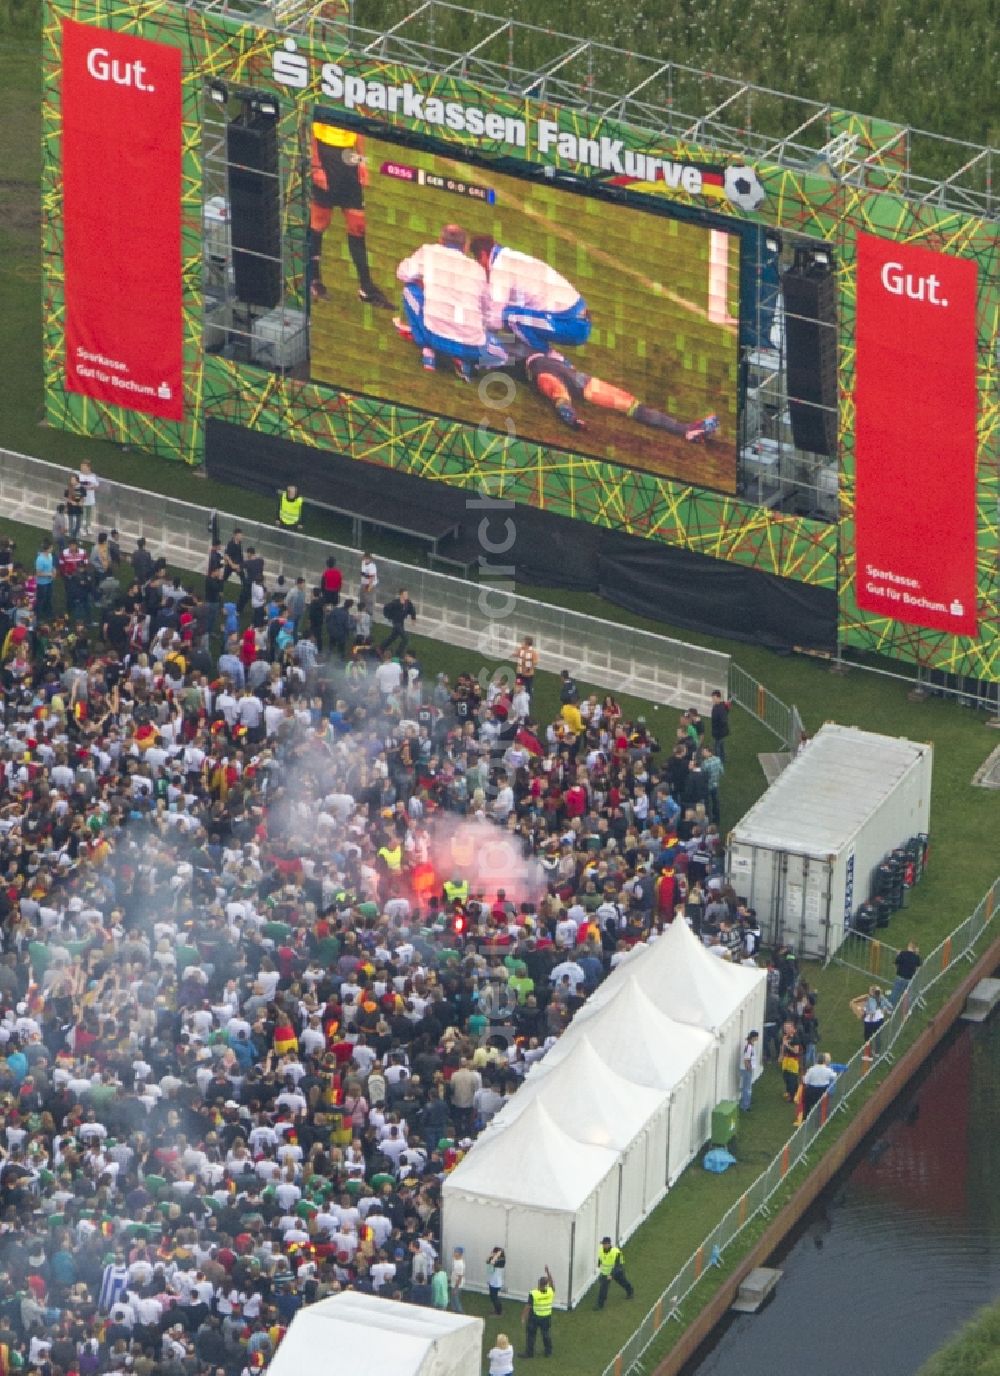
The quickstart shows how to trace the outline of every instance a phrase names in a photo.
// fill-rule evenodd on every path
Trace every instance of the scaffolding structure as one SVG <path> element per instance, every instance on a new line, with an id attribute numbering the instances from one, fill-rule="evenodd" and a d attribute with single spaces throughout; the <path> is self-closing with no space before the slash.
<path id="1" fill-rule="evenodd" d="M 1000 192 L 995 179 L 1000 150 L 878 120 L 884 136 L 864 140 L 843 128 L 844 116 L 861 126 L 867 119 L 832 104 L 813 101 L 673 61 L 665 61 L 441 0 L 422 0 L 384 31 L 357 25 L 352 0 L 186 0 L 190 8 L 227 15 L 282 34 L 308 31 L 322 42 L 325 30 L 331 50 L 346 50 L 433 73 L 453 75 L 498 93 L 512 93 L 623 122 L 666 140 L 685 139 L 712 150 L 803 171 L 822 173 L 861 188 L 888 163 L 894 169 L 893 190 L 911 200 L 971 214 L 995 216 L 1000 212 Z M 454 28 L 459 19 L 465 43 L 459 52 L 441 41 L 438 34 Z"/>

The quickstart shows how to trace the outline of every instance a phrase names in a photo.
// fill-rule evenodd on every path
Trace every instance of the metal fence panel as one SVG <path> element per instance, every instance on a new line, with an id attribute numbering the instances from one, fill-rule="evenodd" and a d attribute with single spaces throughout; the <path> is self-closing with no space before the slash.
<path id="1" fill-rule="evenodd" d="M 688 1317 L 677 1312 L 710 1266 L 713 1246 L 723 1253 L 750 1221 L 771 1209 L 789 1173 L 805 1159 L 824 1134 L 838 1111 L 863 1085 L 868 1075 L 890 1052 L 916 1012 L 922 1008 L 924 995 L 961 959 L 972 958 L 973 949 L 992 925 L 1000 905 L 1000 880 L 998 876 L 972 914 L 958 925 L 924 960 L 877 1037 L 857 1051 L 839 1075 L 824 1115 L 821 1101 L 793 1133 L 775 1157 L 716 1226 L 693 1255 L 663 1290 L 660 1299 L 604 1371 L 602 1376 L 630 1376 L 661 1327 L 673 1313 L 683 1324 Z"/>
<path id="2" fill-rule="evenodd" d="M 727 690 L 731 658 L 724 653 L 515 595 L 503 584 L 476 583 L 379 556 L 380 587 L 392 593 L 406 585 L 418 610 L 418 633 L 477 653 L 476 672 L 510 662 L 523 635 L 533 635 L 542 670 L 554 672 L 570 667 L 578 679 L 607 691 L 629 693 L 660 705 L 708 710 L 713 689 Z M 318 581 L 328 555 L 335 554 L 349 587 L 358 584 L 360 551 L 157 494 L 102 478 L 97 494 L 100 529 L 117 528 L 127 542 L 144 535 L 152 552 L 184 570 L 201 574 L 206 564 L 211 517 L 217 514 L 224 540 L 236 525 L 264 559 L 267 574 Z M 68 469 L 7 450 L 0 450 L 0 512 L 11 519 L 46 529 L 66 487 Z"/>
<path id="3" fill-rule="evenodd" d="M 802 729 L 801 719 L 796 709 L 785 704 L 745 670 L 734 663 L 730 665 L 730 698 L 759 721 L 778 738 L 785 749 L 794 750 L 798 744 Z"/>
<path id="4" fill-rule="evenodd" d="M 830 958 L 831 962 L 856 970 L 875 982 L 891 984 L 895 977 L 895 961 L 899 949 L 886 942 L 866 936 L 857 932 L 852 932 L 845 939 Z"/>

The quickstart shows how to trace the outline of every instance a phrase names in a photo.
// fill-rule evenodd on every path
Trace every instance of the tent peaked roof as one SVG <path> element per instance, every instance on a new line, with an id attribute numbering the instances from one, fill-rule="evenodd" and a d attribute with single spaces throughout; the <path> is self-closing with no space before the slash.
<path id="1" fill-rule="evenodd" d="M 337 1295 L 298 1310 L 269 1369 L 277 1376 L 318 1376 L 330 1366 L 326 1355 L 336 1351 L 339 1366 L 357 1376 L 376 1376 L 389 1371 L 400 1376 L 431 1376 L 435 1373 L 479 1373 L 481 1361 L 482 1321 L 465 1316 L 455 1316 L 351 1292 Z"/>
<path id="2" fill-rule="evenodd" d="M 709 953 L 683 920 L 678 919 L 628 968 L 631 976 L 639 982 L 660 1009 L 679 1021 L 708 1029 L 718 1029 L 746 997 L 749 990 L 764 973 L 732 965 Z"/>
<path id="3" fill-rule="evenodd" d="M 633 973 L 640 966 L 637 961 L 610 996 L 590 1011 L 585 1008 L 541 1064 L 556 1067 L 569 1055 L 577 1039 L 586 1035 L 599 1055 L 622 1077 L 661 1090 L 668 1089 L 682 1081 L 690 1070 L 715 1045 L 712 1036 L 707 1032 L 670 1017 L 656 1006 Z"/>
<path id="4" fill-rule="evenodd" d="M 601 1056 L 585 1032 L 574 1040 L 570 1050 L 558 1065 L 559 1075 L 530 1076 L 499 1117 L 509 1123 L 521 1116 L 539 1092 L 544 1092 L 544 1105 L 565 1132 L 576 1140 L 620 1150 L 627 1148 L 665 1103 L 662 1091 L 630 1080 L 611 1067 Z"/>
<path id="5" fill-rule="evenodd" d="M 438 1340 L 442 1334 L 469 1328 L 468 1316 L 453 1314 L 448 1311 L 432 1310 L 355 1291 L 345 1291 L 318 1303 L 310 1312 L 316 1316 L 335 1321 L 349 1320 L 434 1341 Z"/>
<path id="6" fill-rule="evenodd" d="M 479 1195 L 499 1201 L 574 1213 L 619 1161 L 614 1150 L 574 1140 L 559 1126 L 537 1097 L 506 1126 L 481 1137 L 444 1183 L 444 1191 Z"/>

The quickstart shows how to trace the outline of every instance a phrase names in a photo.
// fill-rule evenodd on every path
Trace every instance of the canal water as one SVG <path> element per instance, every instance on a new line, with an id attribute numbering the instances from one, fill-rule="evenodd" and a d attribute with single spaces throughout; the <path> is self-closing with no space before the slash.
<path id="1" fill-rule="evenodd" d="M 958 1024 L 884 1120 L 813 1207 L 782 1251 L 769 1262 L 785 1272 L 774 1297 L 758 1315 L 729 1317 L 712 1343 L 686 1370 L 685 1376 L 768 1376 L 806 1371 L 811 1376 L 909 1376 L 980 1307 L 1000 1297 L 1000 1014 L 983 1026 Z"/>

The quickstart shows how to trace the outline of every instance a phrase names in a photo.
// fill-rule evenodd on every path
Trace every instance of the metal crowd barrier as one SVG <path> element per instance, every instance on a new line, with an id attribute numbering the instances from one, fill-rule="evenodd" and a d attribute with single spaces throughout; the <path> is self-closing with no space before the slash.
<path id="1" fill-rule="evenodd" d="M 567 667 L 580 682 L 607 691 L 630 694 L 659 705 L 708 710 L 713 689 L 728 690 L 730 656 L 657 634 L 606 621 L 515 594 L 504 584 L 465 580 L 378 556 L 379 604 L 407 586 L 419 614 L 414 630 L 423 636 L 475 652 L 480 661 L 469 666 L 473 673 L 510 663 L 522 636 L 533 635 L 541 669 L 554 673 Z M 349 587 L 357 588 L 360 551 L 102 478 L 97 494 L 97 529 L 118 529 L 126 545 L 144 535 L 151 552 L 184 571 L 203 572 L 207 562 L 210 522 L 216 514 L 224 541 L 236 525 L 264 559 L 266 575 L 305 576 L 310 583 L 318 581 L 328 555 L 335 555 Z M 62 500 L 69 469 L 25 455 L 0 449 L 0 515 L 48 530 L 56 504 Z"/>
<path id="2" fill-rule="evenodd" d="M 800 741 L 803 728 L 801 718 L 796 707 L 786 705 L 761 683 L 736 663 L 730 665 L 730 698 L 759 721 L 778 738 L 786 750 L 795 751 Z"/>
<path id="3" fill-rule="evenodd" d="M 736 1240 L 747 1225 L 770 1210 L 789 1173 L 807 1157 L 834 1118 L 878 1066 L 891 1063 L 898 1043 L 908 1030 L 913 1015 L 925 1007 L 925 997 L 958 960 L 971 959 L 976 945 L 994 922 L 1000 902 L 1000 880 L 998 876 L 971 915 L 955 928 L 924 960 L 877 1035 L 851 1058 L 837 1079 L 834 1092 L 818 1102 L 766 1168 L 732 1206 L 665 1288 L 634 1332 L 606 1366 L 601 1376 L 631 1376 L 667 1323 L 676 1322 L 683 1328 L 695 1318 L 698 1306 L 692 1295 L 699 1281 L 715 1265 L 721 1263 L 726 1248 Z"/>

